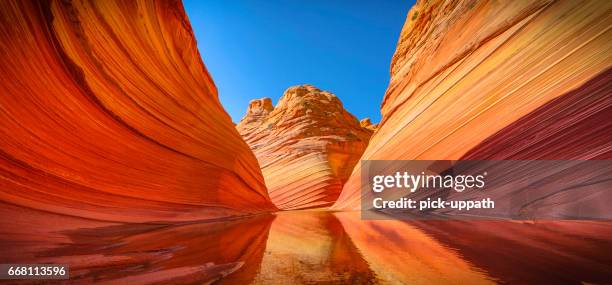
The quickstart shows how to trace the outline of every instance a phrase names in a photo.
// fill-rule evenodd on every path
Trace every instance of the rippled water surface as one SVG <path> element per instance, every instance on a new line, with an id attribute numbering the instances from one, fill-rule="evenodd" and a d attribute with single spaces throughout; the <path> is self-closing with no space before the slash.
<path id="1" fill-rule="evenodd" d="M 73 282 L 107 281 L 112 284 L 199 284 L 204 283 L 231 284 L 427 284 L 552 283 L 556 284 L 605 283 L 612 281 L 612 223 L 600 222 L 538 222 L 445 221 L 411 222 L 389 220 L 373 221 L 361 221 L 359 213 L 333 213 L 317 211 L 296 211 L 260 216 L 238 220 L 176 226 L 142 225 L 113 225 L 84 229 L 63 230 L 58 232 L 67 238 L 53 245 L 41 238 L 38 242 L 11 245 L 4 241 L 3 246 L 15 261 L 34 262 L 59 262 L 71 264 L 71 278 Z M 24 251 L 23 259 L 14 256 L 19 249 Z"/>

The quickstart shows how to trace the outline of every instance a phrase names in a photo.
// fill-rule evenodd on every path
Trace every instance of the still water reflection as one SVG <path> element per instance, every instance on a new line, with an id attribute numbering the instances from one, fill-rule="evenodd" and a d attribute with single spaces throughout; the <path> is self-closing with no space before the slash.
<path id="1" fill-rule="evenodd" d="M 295 211 L 237 220 L 177 226 L 115 225 L 63 232 L 70 238 L 70 242 L 37 253 L 35 262 L 62 262 L 71 264 L 71 282 L 86 283 L 103 280 L 110 284 L 300 284 L 445 284 L 537 283 L 574 284 L 582 282 L 593 283 L 609 283 L 612 279 L 612 223 L 598 222 L 540 222 L 444 221 L 410 222 L 389 220 L 362 221 L 358 212 L 334 213 L 315 211 Z"/>

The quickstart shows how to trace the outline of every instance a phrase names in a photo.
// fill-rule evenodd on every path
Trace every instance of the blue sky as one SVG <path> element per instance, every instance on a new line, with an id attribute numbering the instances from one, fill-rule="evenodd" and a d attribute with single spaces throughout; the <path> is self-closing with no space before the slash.
<path id="1" fill-rule="evenodd" d="M 241 119 L 251 99 L 269 97 L 276 103 L 287 87 L 307 83 L 336 94 L 344 104 L 345 108 L 359 118 L 370 117 L 375 122 L 380 121 L 380 104 L 389 80 L 389 64 L 408 10 L 413 5 L 413 1 L 388 0 L 267 0 L 263 1 L 245 0 L 184 0 L 184 5 L 196 37 L 201 55 L 218 88 L 220 100 L 235 123 Z"/>

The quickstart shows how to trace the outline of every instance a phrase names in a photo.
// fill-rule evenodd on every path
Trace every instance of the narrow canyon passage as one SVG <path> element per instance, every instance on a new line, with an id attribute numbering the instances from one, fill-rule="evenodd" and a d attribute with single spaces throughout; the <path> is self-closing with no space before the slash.
<path id="1" fill-rule="evenodd" d="M 0 264 L 64 264 L 70 267 L 69 279 L 58 282 L 73 284 L 536 284 L 600 284 L 612 281 L 612 222 L 595 215 L 608 211 L 610 201 L 595 195 L 584 202 L 574 198 L 589 196 L 586 190 L 575 187 L 576 196 L 537 201 L 563 201 L 568 208 L 585 208 L 594 220 L 501 221 L 495 220 L 403 221 L 373 211 L 374 220 L 361 219 L 362 202 L 369 190 L 361 179 L 363 161 L 372 160 L 571 160 L 586 161 L 612 158 L 612 1 L 539 0 L 527 1 L 419 0 L 403 19 L 387 56 L 390 63 L 380 94 L 365 94 L 365 82 L 349 82 L 357 91 L 349 94 L 304 78 L 283 86 L 275 105 L 262 92 L 244 92 L 253 100 L 246 106 L 222 105 L 219 79 L 203 61 L 216 62 L 210 50 L 197 45 L 213 43 L 220 38 L 197 38 L 181 1 L 149 0 L 4 0 L 0 2 Z M 240 27 L 241 33 L 231 33 L 229 21 L 216 28 L 220 34 L 239 40 L 240 51 L 247 51 L 266 64 L 235 67 L 245 74 L 231 73 L 231 85 L 241 85 L 240 74 L 249 80 L 269 83 L 246 72 L 274 71 L 274 80 L 294 70 L 309 70 L 309 65 L 291 62 L 291 69 L 275 69 L 255 48 L 258 41 L 281 44 L 288 39 L 260 30 L 265 37 L 248 37 L 255 26 Z M 351 52 L 365 42 L 378 41 L 356 30 L 349 33 L 355 39 L 337 49 L 348 59 L 331 56 L 346 72 L 329 72 L 329 81 L 341 81 L 353 73 L 374 77 L 374 70 L 350 67 L 347 63 L 361 61 Z M 581 167 L 565 179 L 585 178 L 610 183 L 610 169 Z M 327 41 L 297 33 L 316 47 L 293 46 L 333 52 Z M 356 101 L 376 112 L 376 125 L 353 108 Z M 564 209 L 556 202 L 524 208 L 559 213 Z M 308 29 L 317 25 L 300 13 L 286 13 Z M 505 199 L 527 189 L 514 186 L 496 193 Z M 330 69 L 315 58 L 311 61 L 316 75 Z M 239 122 L 229 112 L 230 107 L 247 109 Z M 235 50 L 223 47 L 223 53 L 239 60 Z M 366 23 L 377 34 L 389 29 Z M 32 280 L 15 280 L 15 284 L 38 284 Z M 559 178 L 560 187 L 572 184 Z"/>

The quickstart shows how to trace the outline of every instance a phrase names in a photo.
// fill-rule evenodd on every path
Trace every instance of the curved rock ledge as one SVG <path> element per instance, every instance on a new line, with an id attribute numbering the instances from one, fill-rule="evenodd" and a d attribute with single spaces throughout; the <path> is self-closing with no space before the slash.
<path id="1" fill-rule="evenodd" d="M 190 25 L 180 2 L 172 1 L 111 1 L 1 1 L 0 7 L 0 66 L 2 70 L 0 92 L 0 201 L 22 207 L 67 215 L 99 220 L 127 222 L 168 222 L 201 220 L 273 210 L 256 159 L 240 137 L 218 100 L 216 87 L 201 60 Z"/>

